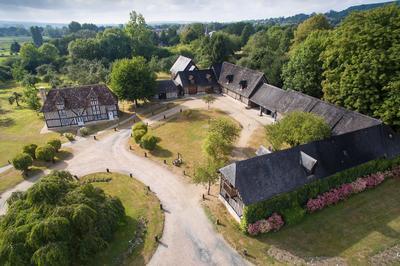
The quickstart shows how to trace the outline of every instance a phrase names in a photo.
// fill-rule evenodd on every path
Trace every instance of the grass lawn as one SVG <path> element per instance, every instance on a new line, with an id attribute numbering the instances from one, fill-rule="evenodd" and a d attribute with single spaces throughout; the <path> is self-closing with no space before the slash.
<path id="1" fill-rule="evenodd" d="M 158 72 L 157 75 L 157 80 L 167 80 L 171 78 L 171 74 L 166 72 Z"/>
<path id="2" fill-rule="evenodd" d="M 20 107 L 9 104 L 8 99 L 14 91 L 22 94 L 22 88 L 18 86 L 14 83 L 10 82 L 1 87 L 0 88 L 0 166 L 7 164 L 7 160 L 11 160 L 16 154 L 20 153 L 23 146 L 29 144 L 34 143 L 38 145 L 42 145 L 53 138 L 60 138 L 60 134 L 56 133 L 40 134 L 40 131 L 45 124 L 43 116 L 29 109 L 22 103 Z"/>
<path id="3" fill-rule="evenodd" d="M 200 163 L 204 157 L 202 150 L 202 145 L 208 131 L 210 120 L 220 117 L 225 117 L 231 119 L 230 117 L 220 110 L 211 109 L 209 110 L 187 110 L 172 117 L 165 122 L 161 122 L 151 126 L 149 131 L 161 139 L 154 151 L 148 152 L 149 157 L 161 162 L 167 160 L 168 165 L 172 165 L 172 161 L 177 158 L 178 151 L 182 156 L 184 163 L 180 168 L 186 171 L 190 176 L 196 163 Z M 131 142 L 134 148 L 134 151 L 138 152 L 142 155 L 145 150 L 141 149 L 133 140 Z M 180 169 L 175 167 L 173 168 Z"/>
<path id="4" fill-rule="evenodd" d="M 160 203 L 157 197 L 151 192 L 147 192 L 147 187 L 143 184 L 135 179 L 125 175 L 114 173 L 96 173 L 81 178 L 83 179 L 97 177 L 95 178 L 112 177 L 112 181 L 108 183 L 93 183 L 94 186 L 102 188 L 108 195 L 119 197 L 123 204 L 127 215 L 126 221 L 115 234 L 114 238 L 107 249 L 96 256 L 93 261 L 92 265 L 143 265 L 147 264 L 158 246 L 154 239 L 156 235 L 161 237 L 164 224 L 164 215 L 159 207 Z M 129 241 L 133 239 L 135 235 L 140 217 L 144 217 L 148 221 L 143 243 L 134 249 L 132 254 L 128 256 Z"/>
<path id="5" fill-rule="evenodd" d="M 390 179 L 375 189 L 364 192 L 354 196 L 348 200 L 337 205 L 307 216 L 300 224 L 283 228 L 280 232 L 267 234 L 254 238 L 243 235 L 239 230 L 238 225 L 216 197 L 216 186 L 213 191 L 214 196 L 205 202 L 205 211 L 212 220 L 219 219 L 223 226 L 215 226 L 218 230 L 232 246 L 241 252 L 246 248 L 249 254 L 248 259 L 254 263 L 260 265 L 272 264 L 275 260 L 267 255 L 268 249 L 272 246 L 288 251 L 293 254 L 306 260 L 312 257 L 340 257 L 346 260 L 350 265 L 367 265 L 371 256 L 400 243 L 400 179 Z"/>

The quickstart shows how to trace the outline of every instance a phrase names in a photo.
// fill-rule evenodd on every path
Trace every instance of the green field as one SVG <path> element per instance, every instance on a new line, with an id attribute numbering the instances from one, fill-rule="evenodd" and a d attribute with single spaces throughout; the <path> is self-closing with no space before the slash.
<path id="1" fill-rule="evenodd" d="M 6 58 L 10 57 L 10 46 L 12 42 L 16 41 L 21 45 L 24 43 L 32 41 L 32 38 L 29 36 L 13 36 L 9 37 L 0 37 L 0 62 L 5 60 Z"/>
<path id="2" fill-rule="evenodd" d="M 107 249 L 96 256 L 91 265 L 144 265 L 148 263 L 156 249 L 158 245 L 154 240 L 156 235 L 161 237 L 164 224 L 164 215 L 160 209 L 160 203 L 158 199 L 152 192 L 148 192 L 146 186 L 135 179 L 125 175 L 114 173 L 97 173 L 86 176 L 82 178 L 84 180 L 88 178 L 96 178 L 111 177 L 112 181 L 108 183 L 93 183 L 94 186 L 102 188 L 108 195 L 119 197 L 123 204 L 127 215 L 126 219 L 114 236 L 114 238 Z M 138 227 L 138 222 L 141 217 L 145 218 L 147 222 L 146 232 L 144 236 L 144 242 L 132 251 L 132 253 L 128 252 L 129 248 L 129 241 L 132 240 Z"/>
<path id="3" fill-rule="evenodd" d="M 202 144 L 208 132 L 209 125 L 209 121 L 216 118 L 223 117 L 231 119 L 227 114 L 219 110 L 211 109 L 209 110 L 187 110 L 172 117 L 165 122 L 161 122 L 150 127 L 150 132 L 160 139 L 160 141 L 154 151 L 148 152 L 150 158 L 152 158 L 160 162 L 167 160 L 168 165 L 171 165 L 172 161 L 177 158 L 179 152 L 182 156 L 184 163 L 181 168 L 188 170 L 192 170 L 195 165 L 200 163 L 203 159 Z M 132 142 L 135 152 L 139 150 L 142 155 L 144 151 L 140 147 Z"/>
<path id="4" fill-rule="evenodd" d="M 243 234 L 239 231 L 239 225 L 235 222 L 221 202 L 215 196 L 205 202 L 205 210 L 212 220 L 219 219 L 222 226 L 216 226 L 217 231 L 219 231 L 231 245 L 241 252 L 246 249 L 249 255 L 248 259 L 258 265 L 272 264 L 278 262 L 273 258 L 267 255 L 267 250 L 273 246 L 306 260 L 316 257 L 339 257 L 345 259 L 349 265 L 367 265 L 372 256 L 388 248 L 400 243 L 400 180 L 395 178 L 386 181 L 376 188 L 356 195 L 345 201 L 316 213 L 307 216 L 300 224 L 285 227 L 277 233 L 270 233 L 257 237 L 250 237 Z M 217 188 L 214 188 L 214 196 L 217 192 Z"/>
<path id="5" fill-rule="evenodd" d="M 40 131 L 45 124 L 42 114 L 39 114 L 29 109 L 22 103 L 20 107 L 9 104 L 8 99 L 14 91 L 22 93 L 22 88 L 12 82 L 10 82 L 0 87 L 0 166 L 7 164 L 7 160 L 11 160 L 16 154 L 20 153 L 23 146 L 29 144 L 34 143 L 38 145 L 44 144 L 51 139 L 56 137 L 60 138 L 60 134 L 54 133 L 40 134 Z"/>

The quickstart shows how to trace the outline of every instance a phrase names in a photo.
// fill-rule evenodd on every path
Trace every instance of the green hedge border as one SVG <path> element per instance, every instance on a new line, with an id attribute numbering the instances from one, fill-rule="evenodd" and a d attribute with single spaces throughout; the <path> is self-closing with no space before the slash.
<path id="1" fill-rule="evenodd" d="M 346 183 L 350 183 L 354 181 L 358 178 L 364 176 L 374 173 L 388 170 L 396 166 L 400 165 L 400 156 L 393 159 L 380 159 L 368 162 L 363 164 L 346 170 L 323 179 L 316 180 L 307 184 L 300 188 L 291 192 L 278 195 L 270 199 L 248 206 L 244 208 L 240 226 L 243 231 L 247 233 L 248 224 L 250 224 L 270 216 L 275 212 L 281 214 L 285 222 L 290 220 L 290 224 L 295 224 L 302 220 L 306 212 L 300 212 L 298 207 L 302 208 L 307 204 L 308 199 L 317 197 L 318 195 L 340 186 Z"/>

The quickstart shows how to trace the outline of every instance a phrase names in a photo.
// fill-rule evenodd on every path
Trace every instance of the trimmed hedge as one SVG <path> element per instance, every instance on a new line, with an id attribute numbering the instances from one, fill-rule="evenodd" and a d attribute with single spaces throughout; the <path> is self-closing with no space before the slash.
<path id="1" fill-rule="evenodd" d="M 383 159 L 374 160 L 358 166 L 333 175 L 329 177 L 311 182 L 298 189 L 288 193 L 278 195 L 270 199 L 248 206 L 244 207 L 241 223 L 241 228 L 243 231 L 247 231 L 248 224 L 251 224 L 270 216 L 276 212 L 282 214 L 287 224 L 286 218 L 300 222 L 300 219 L 293 219 L 292 215 L 293 215 L 298 211 L 294 210 L 307 204 L 308 199 L 314 198 L 323 193 L 340 186 L 345 183 L 350 183 L 363 176 L 378 172 L 385 171 L 395 166 L 400 165 L 400 156 L 391 160 Z M 285 215 L 283 212 L 287 212 L 287 218 Z"/>
<path id="2" fill-rule="evenodd" d="M 137 130 L 145 130 L 147 134 L 148 127 L 145 123 L 141 122 L 137 122 L 139 123 L 134 124 L 132 128 L 132 132 L 133 132 Z"/>
<path id="3" fill-rule="evenodd" d="M 33 159 L 36 159 L 35 152 L 38 146 L 35 144 L 30 144 L 23 147 L 23 153 L 29 154 Z"/>
<path id="4" fill-rule="evenodd" d="M 144 135 L 146 135 L 146 131 L 142 129 L 138 129 L 138 130 L 133 131 L 133 137 L 136 143 L 140 143 L 141 140 Z"/>
<path id="5" fill-rule="evenodd" d="M 56 151 L 53 146 L 52 146 L 48 144 L 37 148 L 35 154 L 37 159 L 43 161 L 51 161 L 53 160 L 56 153 Z"/>
<path id="6" fill-rule="evenodd" d="M 12 159 L 12 164 L 14 168 L 23 172 L 25 172 L 33 163 L 33 161 L 32 156 L 26 153 L 21 153 L 23 154 L 19 154 Z"/>
<path id="7" fill-rule="evenodd" d="M 158 142 L 158 138 L 150 134 L 146 134 L 141 138 L 141 142 L 140 143 L 143 148 L 149 150 L 154 150 Z"/>
<path id="8" fill-rule="evenodd" d="M 55 150 L 57 153 L 61 148 L 62 144 L 60 140 L 61 139 L 54 139 L 50 140 L 47 144 L 51 145 Z"/>

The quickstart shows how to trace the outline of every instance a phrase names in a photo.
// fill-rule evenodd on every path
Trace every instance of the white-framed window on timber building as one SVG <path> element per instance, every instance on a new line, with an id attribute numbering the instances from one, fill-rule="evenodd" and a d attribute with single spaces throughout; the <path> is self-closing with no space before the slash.
<path id="1" fill-rule="evenodd" d="M 98 105 L 94 105 L 90 108 L 92 109 L 92 114 L 95 115 L 99 115 L 101 113 L 100 108 Z"/>

